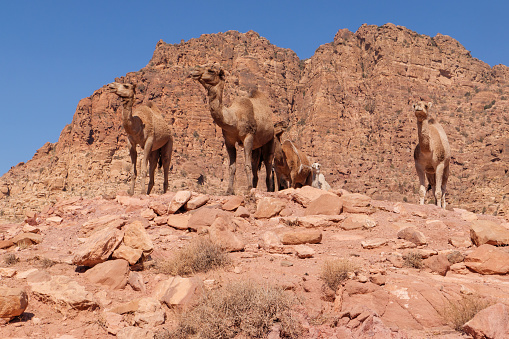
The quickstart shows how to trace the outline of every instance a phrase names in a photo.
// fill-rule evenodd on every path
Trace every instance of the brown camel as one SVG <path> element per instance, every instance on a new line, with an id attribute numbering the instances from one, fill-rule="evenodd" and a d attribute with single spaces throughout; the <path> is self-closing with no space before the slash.
<path id="1" fill-rule="evenodd" d="M 257 172 L 262 158 L 266 168 L 266 186 L 268 191 L 273 191 L 272 165 L 274 150 L 274 128 L 272 120 L 272 111 L 267 102 L 265 95 L 257 90 L 253 91 L 249 97 L 236 98 L 230 107 L 224 107 L 222 102 L 225 79 L 225 71 L 216 63 L 193 67 L 189 77 L 200 82 L 207 91 L 211 115 L 214 121 L 222 130 L 229 159 L 229 182 L 226 194 L 234 194 L 233 188 L 236 168 L 236 143 L 244 147 L 246 176 L 248 180 L 248 190 L 257 185 L 258 176 Z"/>
<path id="2" fill-rule="evenodd" d="M 427 191 L 425 185 L 425 176 L 428 181 L 428 183 L 432 190 L 436 205 L 445 208 L 446 204 L 445 198 L 446 186 L 449 174 L 449 166 L 451 155 L 450 146 L 445 132 L 441 125 L 433 119 L 428 117 L 428 111 L 431 107 L 433 103 L 420 101 L 413 105 L 417 121 L 419 143 L 416 147 L 414 153 L 414 158 L 416 170 L 419 178 L 420 186 L 419 190 L 420 204 L 424 204 L 425 195 Z"/>
<path id="3" fill-rule="evenodd" d="M 310 163 L 306 155 L 302 151 L 298 150 L 290 140 L 286 140 L 281 144 L 281 136 L 287 127 L 287 123 L 283 121 L 275 124 L 274 158 L 274 169 L 277 180 L 277 185 L 278 190 L 291 187 L 296 188 L 312 184 L 312 173 Z"/>
<path id="4" fill-rule="evenodd" d="M 158 163 L 163 166 L 164 179 L 163 190 L 166 194 L 168 187 L 168 178 L 173 142 L 170 126 L 165 121 L 159 109 L 151 102 L 146 105 L 138 106 L 133 112 L 132 108 L 134 103 L 135 90 L 136 86 L 133 84 L 123 84 L 115 82 L 108 85 L 110 92 L 114 93 L 122 99 L 123 105 L 122 124 L 128 136 L 128 144 L 132 165 L 132 177 L 131 186 L 129 194 L 134 194 L 134 188 L 137 175 L 137 171 L 136 167 L 137 157 L 136 145 L 140 145 L 144 151 L 144 157 L 142 161 L 141 181 L 143 193 L 145 190 L 145 181 L 147 169 L 147 164 L 149 164 L 149 182 L 147 192 L 149 195 L 153 187 L 155 171 Z"/>

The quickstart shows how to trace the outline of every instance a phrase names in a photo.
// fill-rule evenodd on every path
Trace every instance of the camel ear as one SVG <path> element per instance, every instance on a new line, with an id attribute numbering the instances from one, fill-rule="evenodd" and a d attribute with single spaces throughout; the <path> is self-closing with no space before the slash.
<path id="1" fill-rule="evenodd" d="M 428 102 L 427 105 L 427 109 L 430 109 L 432 106 L 433 105 L 432 102 Z"/>
<path id="2" fill-rule="evenodd" d="M 225 79 L 225 73 L 223 69 L 220 69 L 218 74 L 222 81 L 223 80 Z"/>
<path id="3" fill-rule="evenodd" d="M 133 88 L 133 91 L 135 94 L 136 90 L 136 84 L 132 84 Z"/>

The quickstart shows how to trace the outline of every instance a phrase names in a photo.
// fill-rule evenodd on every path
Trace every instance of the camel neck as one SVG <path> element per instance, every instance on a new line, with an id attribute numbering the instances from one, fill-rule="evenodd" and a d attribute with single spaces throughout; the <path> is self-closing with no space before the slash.
<path id="1" fill-rule="evenodd" d="M 209 104 L 211 115 L 214 121 L 218 126 L 222 128 L 227 125 L 224 118 L 223 111 L 223 103 L 222 105 L 223 94 L 224 82 L 221 82 L 214 86 L 210 86 L 206 87 L 208 92 Z"/>
<path id="2" fill-rule="evenodd" d="M 426 120 L 420 121 L 417 122 L 418 131 L 419 143 L 421 152 L 430 152 L 430 137 L 429 122 L 427 118 Z"/>
<path id="3" fill-rule="evenodd" d="M 122 120 L 124 128 L 128 133 L 132 132 L 133 128 L 133 121 L 132 110 L 134 99 L 135 98 L 124 98 L 122 99 L 123 105 L 123 109 Z"/>

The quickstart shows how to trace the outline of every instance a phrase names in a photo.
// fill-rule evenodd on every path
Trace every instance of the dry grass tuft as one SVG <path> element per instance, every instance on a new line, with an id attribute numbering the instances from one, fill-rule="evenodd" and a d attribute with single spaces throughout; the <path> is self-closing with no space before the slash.
<path id="1" fill-rule="evenodd" d="M 19 262 L 19 259 L 15 254 L 11 253 L 10 254 L 6 254 L 4 258 L 4 263 L 7 265 L 5 266 L 10 266 L 14 265 Z"/>
<path id="2" fill-rule="evenodd" d="M 420 269 L 424 266 L 422 256 L 420 253 L 416 252 L 409 252 L 409 253 L 404 256 L 403 255 L 404 262 L 404 266 L 413 268 Z"/>
<path id="3" fill-rule="evenodd" d="M 336 291 L 340 284 L 344 281 L 348 279 L 349 275 L 353 273 L 357 273 L 359 269 L 358 265 L 347 259 L 337 259 L 335 260 L 326 260 L 322 267 L 321 274 L 321 278 L 324 282 L 331 290 Z"/>
<path id="4" fill-rule="evenodd" d="M 190 275 L 199 272 L 207 272 L 210 270 L 228 265 L 230 262 L 228 255 L 219 246 L 208 239 L 199 238 L 180 250 L 170 259 L 158 264 L 157 267 L 161 273 L 172 275 Z"/>
<path id="5" fill-rule="evenodd" d="M 210 292 L 204 297 L 199 305 L 181 315 L 176 329 L 172 334 L 172 338 L 186 338 L 190 337 L 201 338 L 235 338 L 239 337 L 260 338 L 265 338 L 274 325 L 279 325 L 281 337 L 292 338 L 297 338 L 300 332 L 300 328 L 298 322 L 292 318 L 290 310 L 293 303 L 281 288 L 257 285 L 252 283 L 238 282 Z"/>
<path id="6" fill-rule="evenodd" d="M 444 314 L 444 318 L 452 325 L 454 329 L 458 331 L 463 332 L 463 325 L 469 321 L 480 311 L 492 305 L 494 303 L 489 300 L 480 296 L 476 295 L 470 295 L 468 296 L 462 296 L 461 300 L 455 301 L 449 301 L 449 303 L 446 307 Z"/>

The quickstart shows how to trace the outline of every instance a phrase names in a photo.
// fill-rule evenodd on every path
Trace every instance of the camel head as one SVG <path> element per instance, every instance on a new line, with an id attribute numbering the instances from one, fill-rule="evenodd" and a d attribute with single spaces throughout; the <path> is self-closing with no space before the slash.
<path id="1" fill-rule="evenodd" d="M 134 84 L 123 84 L 115 82 L 114 82 L 107 85 L 110 92 L 114 93 L 123 98 L 129 98 L 134 97 L 136 85 Z"/>
<path id="2" fill-rule="evenodd" d="M 209 64 L 196 66 L 190 71 L 189 77 L 200 82 L 205 86 L 214 86 L 221 82 L 225 80 L 225 72 L 220 65 L 216 63 Z"/>
<path id="3" fill-rule="evenodd" d="M 285 132 L 288 127 L 288 122 L 283 120 L 284 121 L 280 121 L 274 124 L 274 133 L 276 137 L 280 142 L 281 140 L 281 135 Z"/>
<path id="4" fill-rule="evenodd" d="M 313 171 L 315 173 L 320 173 L 321 164 L 320 164 L 316 162 L 311 165 L 312 172 Z"/>
<path id="5" fill-rule="evenodd" d="M 417 116 L 418 121 L 422 121 L 428 118 L 428 111 L 432 106 L 432 102 L 428 102 L 418 101 L 417 103 L 413 104 L 413 108 L 415 112 L 416 118 Z"/>

